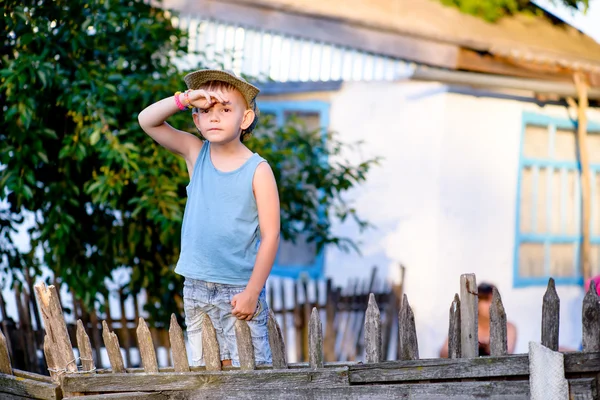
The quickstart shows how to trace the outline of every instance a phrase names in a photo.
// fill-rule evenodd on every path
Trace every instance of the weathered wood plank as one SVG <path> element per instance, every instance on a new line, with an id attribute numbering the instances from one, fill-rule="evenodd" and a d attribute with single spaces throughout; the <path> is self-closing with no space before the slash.
<path id="1" fill-rule="evenodd" d="M 17 369 L 13 369 L 13 375 L 20 378 L 35 380 L 42 382 L 49 383 L 53 383 L 51 378 L 50 377 L 46 375 L 42 375 L 35 373 L 30 372 Z"/>
<path id="2" fill-rule="evenodd" d="M 375 364 L 359 364 L 348 366 L 350 383 L 406 382 L 411 381 L 475 378 L 529 376 L 529 359 L 527 354 L 520 354 L 497 357 L 485 357 L 453 359 L 434 359 L 403 361 L 392 361 Z M 600 369 L 600 352 L 592 353 L 564 353 L 565 373 L 567 377 L 585 374 L 597 374 Z"/>
<path id="3" fill-rule="evenodd" d="M 382 342 L 381 327 L 380 312 L 373 293 L 370 293 L 365 318 L 364 338 L 365 342 L 365 361 L 368 363 L 377 363 L 381 361 L 382 357 Z"/>
<path id="4" fill-rule="evenodd" d="M 507 318 L 499 291 L 494 286 L 492 297 L 492 301 L 490 307 L 490 355 L 495 356 L 502 356 L 507 354 Z"/>
<path id="5" fill-rule="evenodd" d="M 80 318 L 77 322 L 77 344 L 80 354 L 80 359 L 82 363 L 82 367 L 83 371 L 91 372 L 95 371 L 95 367 L 93 359 L 90 339 L 84 329 L 83 323 Z"/>
<path id="6" fill-rule="evenodd" d="M 0 373 L 11 375 L 13 374 L 11 362 L 8 348 L 6 339 L 4 335 L 0 329 Z"/>
<path id="7" fill-rule="evenodd" d="M 131 393 L 119 393 L 101 394 L 85 396 L 85 399 L 80 396 L 70 397 L 63 397 L 63 400 L 122 400 L 168 400 L 172 397 L 166 394 L 158 392 L 133 392 Z"/>
<path id="8" fill-rule="evenodd" d="M 177 321 L 176 315 L 173 313 L 171 314 L 169 334 L 172 352 L 172 359 L 175 372 L 190 372 L 189 364 L 183 331 Z"/>
<path id="9" fill-rule="evenodd" d="M 560 304 L 560 299 L 556 291 L 555 282 L 553 278 L 550 278 L 548 282 L 548 286 L 543 298 L 542 318 L 541 337 L 541 344 L 546 347 L 554 351 L 558 351 L 559 341 Z"/>
<path id="10" fill-rule="evenodd" d="M 451 304 L 449 311 L 449 320 L 448 343 L 448 357 L 452 359 L 460 358 L 461 354 L 461 326 L 460 303 L 460 299 L 458 294 L 455 294 L 454 300 Z"/>
<path id="11" fill-rule="evenodd" d="M 137 330 L 136 329 L 139 350 L 141 359 L 145 372 L 150 373 L 158 373 L 158 366 L 156 354 L 150 331 L 144 319 L 140 317 L 139 320 Z"/>
<path id="12" fill-rule="evenodd" d="M 114 393 L 110 394 L 90 395 L 83 397 L 79 396 L 71 397 L 64 397 L 63 400 L 122 400 L 169 400 L 171 396 L 158 392 L 132 392 L 130 393 Z"/>
<path id="13" fill-rule="evenodd" d="M 241 370 L 254 370 L 256 367 L 255 358 L 250 329 L 246 321 L 237 319 L 235 323 L 235 327 L 236 341 L 238 349 L 238 354 Z"/>
<path id="14" fill-rule="evenodd" d="M 354 400 L 371 399 L 394 400 L 399 399 L 422 400 L 477 400 L 486 399 L 529 400 L 529 383 L 525 381 L 499 381 L 487 382 L 476 382 L 417 383 L 400 385 L 365 385 L 344 387 L 332 389 L 326 388 L 297 389 L 279 388 L 268 390 L 260 388 L 243 389 L 233 388 L 224 388 L 173 393 L 169 400 L 188 400 L 201 398 L 207 400 L 234 399 L 249 400 L 257 399 L 272 400 L 284 398 L 294 400 L 328 400 L 340 398 Z M 589 379 L 571 381 L 571 399 L 593 400 L 593 385 Z"/>
<path id="15" fill-rule="evenodd" d="M 11 375 L 0 374 L 0 399 L 4 399 L 3 393 L 10 394 L 16 396 L 22 396 L 26 398 L 31 398 L 45 400 L 53 400 L 62 398 L 62 393 L 58 385 L 53 383 L 49 383 L 33 380 L 25 379 Z"/>
<path id="16" fill-rule="evenodd" d="M 206 370 L 213 371 L 218 371 L 222 369 L 220 354 L 220 349 L 216 334 L 216 331 L 209 316 L 204 313 L 201 325 L 202 333 L 202 350 L 206 368 Z M 237 334 L 237 328 L 236 330 L 236 336 Z"/>
<path id="17" fill-rule="evenodd" d="M 38 297 L 38 303 L 41 309 L 47 338 L 50 342 L 49 344 L 52 348 L 52 355 L 57 369 L 65 369 L 71 372 L 77 371 L 77 367 L 66 324 L 64 318 L 60 301 L 56 288 L 52 285 L 48 287 L 43 283 L 35 284 L 35 290 Z"/>
<path id="18" fill-rule="evenodd" d="M 312 368 L 323 368 L 324 363 L 323 346 L 323 337 L 322 326 L 318 309 L 314 307 L 311 312 L 309 330 L 309 363 Z"/>
<path id="19" fill-rule="evenodd" d="M 463 274 L 460 278 L 460 287 L 461 339 L 461 357 L 466 358 L 478 357 L 478 296 L 476 279 L 475 274 Z"/>
<path id="20" fill-rule="evenodd" d="M 287 369 L 286 351 L 285 346 L 283 339 L 281 330 L 272 309 L 269 309 L 268 322 L 267 322 L 269 342 L 271 348 L 272 356 L 272 362 L 273 368 L 278 369 Z"/>
<path id="21" fill-rule="evenodd" d="M 111 367 L 113 373 L 121 373 L 125 372 L 125 369 L 122 356 L 120 349 L 118 338 L 114 332 L 110 332 L 106 320 L 103 320 L 102 324 L 103 328 L 102 335 L 109 359 Z"/>
<path id="22" fill-rule="evenodd" d="M 51 340 L 47 334 L 44 337 L 43 349 L 47 366 L 50 376 L 53 381 L 58 382 L 60 376 L 58 373 L 59 369 L 55 361 L 53 351 Z"/>
<path id="23" fill-rule="evenodd" d="M 419 358 L 419 354 L 414 315 L 406 294 L 404 294 L 399 313 L 399 343 L 398 343 L 400 354 L 400 360 L 415 360 Z"/>
<path id="24" fill-rule="evenodd" d="M 595 352 L 600 351 L 600 299 L 597 293 L 595 282 L 592 279 L 589 289 L 584 298 L 582 306 L 582 322 L 583 328 L 582 336 L 583 352 Z"/>
<path id="25" fill-rule="evenodd" d="M 290 389 L 323 387 L 334 388 L 348 386 L 348 368 L 305 369 L 297 370 L 246 370 L 191 372 L 186 374 L 176 373 L 144 374 L 95 374 L 85 376 L 81 374 L 68 374 L 63 377 L 63 390 L 67 392 L 78 392 L 82 393 L 99 392 L 107 393 L 116 392 L 190 390 L 202 388 L 211 388 L 246 389 L 250 387 L 275 388 L 281 388 L 281 382 L 285 382 L 285 387 Z"/>

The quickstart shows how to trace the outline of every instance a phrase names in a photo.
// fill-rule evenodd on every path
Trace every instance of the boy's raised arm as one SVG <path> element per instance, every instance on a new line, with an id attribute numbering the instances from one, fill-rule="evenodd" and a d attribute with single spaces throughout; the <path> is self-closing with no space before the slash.
<path id="1" fill-rule="evenodd" d="M 141 127 L 146 133 L 162 146 L 175 153 L 183 156 L 188 164 L 195 162 L 192 156 L 197 155 L 202 145 L 202 141 L 196 136 L 189 133 L 174 128 L 165 121 L 180 110 L 175 101 L 174 97 L 168 97 L 157 102 L 149 106 L 140 112 L 138 116 L 138 120 Z"/>

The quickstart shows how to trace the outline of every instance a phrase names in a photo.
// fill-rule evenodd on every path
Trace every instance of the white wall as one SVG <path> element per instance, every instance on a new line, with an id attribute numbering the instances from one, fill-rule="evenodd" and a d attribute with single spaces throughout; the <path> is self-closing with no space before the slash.
<path id="1" fill-rule="evenodd" d="M 351 235 L 363 241 L 361 258 L 330 248 L 326 256 L 326 273 L 342 284 L 348 277 L 365 276 L 373 263 L 383 268 L 383 273 L 393 277 L 398 263 L 406 265 L 406 292 L 415 313 L 421 357 L 436 357 L 447 332 L 448 310 L 454 294 L 458 291 L 460 273 L 477 273 L 478 282 L 487 281 L 496 284 L 501 292 L 508 317 L 518 328 L 517 352 L 527 352 L 528 341 L 540 339 L 541 304 L 545 287 L 513 289 L 513 259 L 518 162 L 522 115 L 526 111 L 566 118 L 566 110 L 558 106 L 540 107 L 532 103 L 504 98 L 478 97 L 466 94 L 447 93 L 441 85 L 410 82 L 386 83 L 347 83 L 331 100 L 331 129 L 340 132 L 346 141 L 365 140 L 362 156 L 383 156 L 382 165 L 373 169 L 364 185 L 350 194 L 360 214 L 379 228 L 361 236 L 348 224 L 336 226 L 336 233 Z M 560 286 L 561 310 L 560 345 L 577 349 L 581 339 L 581 288 Z M 600 113 L 589 112 L 590 119 L 600 121 Z"/>

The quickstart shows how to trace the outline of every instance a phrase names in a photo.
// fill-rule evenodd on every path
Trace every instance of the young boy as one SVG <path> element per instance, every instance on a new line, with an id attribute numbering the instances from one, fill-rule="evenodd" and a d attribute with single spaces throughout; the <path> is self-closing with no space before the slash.
<path id="1" fill-rule="evenodd" d="M 190 180 L 187 190 L 188 197 L 183 220 L 180 257 L 174 272 L 184 276 L 184 306 L 188 337 L 194 365 L 203 365 L 201 326 L 204 315 L 209 316 L 216 330 L 223 365 L 239 366 L 239 361 L 234 326 L 236 319 L 246 320 L 250 326 L 257 364 L 272 363 L 267 333 L 268 308 L 264 288 L 278 249 L 280 228 L 280 212 L 277 188 L 272 170 L 262 157 L 252 152 L 242 143 L 242 139 L 256 126 L 257 118 L 256 97 L 260 90 L 233 73 L 217 70 L 200 70 L 184 76 L 188 91 L 158 101 L 144 109 L 138 117 L 141 128 L 158 143 L 169 150 L 185 158 Z M 175 129 L 164 121 L 169 117 L 186 108 L 191 109 L 194 122 L 205 141 L 192 134 Z"/>

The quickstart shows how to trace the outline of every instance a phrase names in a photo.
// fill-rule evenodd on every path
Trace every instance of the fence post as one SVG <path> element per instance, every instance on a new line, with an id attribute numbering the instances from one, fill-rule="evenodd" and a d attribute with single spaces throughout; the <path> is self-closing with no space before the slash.
<path id="1" fill-rule="evenodd" d="M 174 372 L 189 372 L 190 370 L 189 365 L 183 332 L 177 321 L 177 317 L 172 312 L 170 322 L 169 335 L 172 353 Z"/>
<path id="2" fill-rule="evenodd" d="M 268 330 L 269 343 L 272 351 L 272 361 L 274 369 L 287 369 L 286 352 L 285 346 L 281 330 L 278 324 L 272 309 L 269 309 L 268 320 L 267 324 Z"/>
<path id="3" fill-rule="evenodd" d="M 507 319 L 504 307 L 503 306 L 500 294 L 496 288 L 493 288 L 492 302 L 490 306 L 490 356 L 502 356 L 507 354 Z"/>
<path id="4" fill-rule="evenodd" d="M 309 347 L 309 362 L 311 368 L 323 368 L 324 364 L 323 357 L 324 357 L 323 350 L 323 337 L 322 326 L 318 310 L 315 306 L 311 312 L 308 337 Z"/>
<path id="5" fill-rule="evenodd" d="M 46 288 L 45 283 L 35 284 L 35 290 L 38 297 L 38 302 L 41 308 L 48 344 L 52 349 L 52 354 L 56 368 L 70 372 L 77 372 L 77 367 L 73 351 L 67 328 L 62 311 L 60 300 L 55 286 L 52 285 Z"/>
<path id="6" fill-rule="evenodd" d="M 138 341 L 138 345 L 142 364 L 146 373 L 158 373 L 158 366 L 157 359 L 150 331 L 144 319 L 140 317 L 136 331 Z"/>
<path id="7" fill-rule="evenodd" d="M 0 328 L 0 373 L 12 375 L 12 370 L 7 343 L 6 339 Z"/>
<path id="8" fill-rule="evenodd" d="M 215 329 L 209 316 L 205 313 L 202 317 L 201 327 L 202 335 L 202 347 L 206 369 L 209 371 L 218 371 L 222 369 L 222 366 L 220 356 L 220 349 L 217 338 Z M 240 354 L 240 340 L 238 337 L 237 342 L 240 364 L 242 361 L 242 355 Z M 238 335 L 237 322 L 236 320 L 236 336 Z M 252 350 L 252 357 L 254 357 L 253 348 Z"/>
<path id="9" fill-rule="evenodd" d="M 461 305 L 460 299 L 457 293 L 455 295 L 449 311 L 449 321 L 448 344 L 448 358 L 461 358 L 461 315 L 460 311 Z"/>
<path id="10" fill-rule="evenodd" d="M 382 357 L 382 344 L 381 327 L 380 312 L 374 294 L 370 292 L 367 309 L 365 315 L 364 329 L 365 353 L 365 361 L 368 363 L 377 363 L 381 361 Z"/>
<path id="11" fill-rule="evenodd" d="M 548 286 L 543 298 L 542 318 L 541 341 L 542 345 L 554 351 L 558 351 L 559 343 L 560 302 L 560 300 L 556 291 L 554 278 L 550 278 L 548 282 Z"/>
<path id="12" fill-rule="evenodd" d="M 476 279 L 475 274 L 463 274 L 460 278 L 460 290 L 461 336 L 461 358 L 472 358 L 477 357 L 479 353 L 478 342 L 478 296 Z"/>
<path id="13" fill-rule="evenodd" d="M 408 301 L 407 295 L 404 294 L 400 308 L 399 319 L 399 340 L 398 345 L 400 353 L 398 357 L 402 360 L 415 360 L 419 359 L 418 343 L 417 339 L 415 321 L 413 312 Z"/>
<path id="14" fill-rule="evenodd" d="M 113 373 L 122 373 L 126 372 L 123 361 L 122 355 L 120 349 L 118 338 L 114 332 L 110 332 L 106 320 L 103 320 L 102 323 L 103 330 L 102 335 L 104 342 L 106 348 Z"/>
<path id="15" fill-rule="evenodd" d="M 57 371 L 59 367 L 56 362 L 53 352 L 51 340 L 47 333 L 44 337 L 43 349 L 46 361 L 48 371 L 53 381 L 58 382 L 60 376 Z"/>
<path id="16" fill-rule="evenodd" d="M 596 352 L 600 351 L 600 299 L 597 293 L 595 282 L 592 280 L 588 291 L 583 300 L 582 311 L 582 316 L 583 334 L 582 336 L 583 352 Z"/>
<path id="17" fill-rule="evenodd" d="M 95 367 L 92 355 L 91 345 L 89 337 L 85 331 L 83 324 L 80 318 L 77 322 L 77 328 L 76 332 L 77 346 L 79 350 L 80 355 L 80 359 L 82 363 L 82 367 L 84 371 L 91 372 L 95 371 Z"/>
<path id="18" fill-rule="evenodd" d="M 256 368 L 253 344 L 252 345 L 251 331 L 246 321 L 237 319 L 235 323 L 235 329 L 240 367 L 243 370 L 253 370 Z"/>

